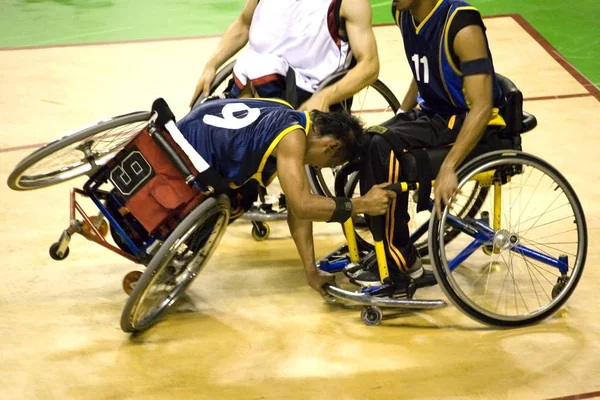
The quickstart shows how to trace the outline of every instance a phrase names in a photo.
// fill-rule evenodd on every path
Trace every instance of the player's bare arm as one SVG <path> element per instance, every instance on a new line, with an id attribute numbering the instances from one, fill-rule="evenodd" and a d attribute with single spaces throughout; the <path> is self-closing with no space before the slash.
<path id="1" fill-rule="evenodd" d="M 346 34 L 355 59 L 357 63 L 341 80 L 319 92 L 299 108 L 306 110 L 317 109 L 327 112 L 330 106 L 352 96 L 375 81 L 379 73 L 379 60 L 376 42 L 371 23 L 371 17 L 372 13 L 370 4 L 368 0 L 343 0 L 340 10 L 340 16 L 345 22 Z"/>
<path id="2" fill-rule="evenodd" d="M 201 94 L 208 95 L 210 90 L 210 86 L 215 77 L 217 69 L 221 67 L 225 62 L 233 56 L 247 44 L 249 37 L 249 30 L 254 12 L 258 4 L 259 0 L 247 0 L 246 4 L 238 17 L 228 28 L 222 36 L 219 43 L 211 55 L 206 65 L 198 82 L 190 104 L 190 108 Z"/>
<path id="3" fill-rule="evenodd" d="M 466 96 L 470 101 L 471 105 L 470 110 L 457 137 L 456 141 L 442 165 L 435 183 L 435 202 L 438 215 L 441 209 L 441 201 L 445 202 L 453 196 L 457 186 L 456 169 L 464 160 L 480 140 L 490 119 L 493 105 L 492 100 L 492 75 L 485 73 L 464 76 L 464 85 Z M 471 25 L 464 28 L 457 34 L 454 43 L 454 49 L 462 65 L 466 62 L 488 58 L 484 34 L 480 26 Z"/>
<path id="4" fill-rule="evenodd" d="M 417 105 L 418 88 L 416 82 L 413 77 L 403 100 L 401 104 L 401 110 L 407 112 L 415 108 Z"/>
<path id="5" fill-rule="evenodd" d="M 305 132 L 299 129 L 286 135 L 278 145 L 274 153 L 277 159 L 278 178 L 287 199 L 288 206 L 297 218 L 315 221 L 329 221 L 336 208 L 336 202 L 331 198 L 315 195 L 310 190 L 305 171 L 304 156 L 307 147 Z M 352 207 L 352 216 L 359 214 L 381 215 L 385 213 L 390 201 L 395 197 L 395 193 L 383 189 L 382 184 L 375 187 L 364 196 L 351 199 Z"/>

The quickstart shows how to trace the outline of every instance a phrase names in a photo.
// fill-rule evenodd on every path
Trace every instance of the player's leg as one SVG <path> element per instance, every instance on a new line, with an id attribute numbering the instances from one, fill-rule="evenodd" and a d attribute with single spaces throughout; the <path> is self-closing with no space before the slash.
<path id="1" fill-rule="evenodd" d="M 421 112 L 415 111 L 409 113 L 397 115 L 376 130 L 387 135 L 375 134 L 369 146 L 365 161 L 361 166 L 360 176 L 361 194 L 365 195 L 373 185 L 386 182 L 395 183 L 401 180 L 402 175 L 398 155 L 407 149 L 439 146 L 453 142 L 458 132 L 450 127 L 444 118 L 431 116 Z M 408 193 L 399 193 L 384 216 L 366 218 L 370 229 L 374 229 L 373 221 L 376 217 L 380 219 L 380 226 L 384 227 L 384 244 L 391 277 L 401 275 L 409 275 L 412 279 L 422 280 L 421 285 L 431 284 L 435 282 L 430 274 L 426 274 L 418 258 L 416 248 L 410 240 L 408 224 L 410 218 L 408 212 Z M 349 276 L 358 283 L 375 285 L 380 280 L 374 259 L 373 263 Z"/>

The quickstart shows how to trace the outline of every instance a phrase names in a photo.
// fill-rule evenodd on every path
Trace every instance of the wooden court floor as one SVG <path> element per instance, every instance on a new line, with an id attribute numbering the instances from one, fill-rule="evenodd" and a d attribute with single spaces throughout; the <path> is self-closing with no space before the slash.
<path id="1" fill-rule="evenodd" d="M 308 287 L 285 222 L 272 223 L 271 239 L 260 244 L 251 239 L 249 222 L 232 224 L 211 263 L 196 280 L 178 311 L 143 335 L 133 338 L 119 330 L 119 317 L 126 298 L 121 288 L 121 278 L 136 266 L 77 235 L 72 241 L 70 258 L 58 263 L 49 258 L 47 250 L 67 225 L 69 189 L 81 179 L 39 191 L 15 192 L 0 184 L 0 231 L 2 287 L 0 294 L 0 399 L 403 399 L 549 399 L 588 393 L 587 398 L 600 397 L 599 252 L 596 247 L 600 236 L 600 174 L 596 157 L 600 120 L 600 92 L 575 73 L 518 15 L 486 19 L 497 71 L 511 78 L 524 92 L 526 110 L 537 116 L 539 127 L 524 136 L 524 150 L 540 156 L 562 172 L 578 193 L 587 217 L 589 242 L 586 270 L 576 291 L 564 308 L 552 318 L 536 326 L 513 330 L 494 330 L 475 323 L 450 306 L 442 310 L 401 314 L 373 328 L 362 324 L 358 310 L 328 305 Z M 4 183 L 14 166 L 37 146 L 73 130 L 106 117 L 149 108 L 155 97 L 165 97 L 179 118 L 184 115 L 197 78 L 208 55 L 218 41 L 212 38 L 0 51 L 0 181 Z M 380 77 L 401 99 L 410 80 L 399 34 L 393 26 L 376 27 L 382 69 Z M 337 225 L 315 224 L 317 257 L 326 254 L 344 241 Z M 427 296 L 444 298 L 436 287 L 426 292 Z"/>

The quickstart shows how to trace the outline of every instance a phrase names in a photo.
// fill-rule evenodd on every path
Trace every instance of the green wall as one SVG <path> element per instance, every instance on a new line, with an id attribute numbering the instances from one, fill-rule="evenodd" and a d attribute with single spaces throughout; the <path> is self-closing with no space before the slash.
<path id="1" fill-rule="evenodd" d="M 184 0 L 175 1 L 154 0 L 0 0 L 0 47 L 16 47 L 117 41 L 220 34 L 235 17 L 244 4 L 244 0 Z M 598 39 L 600 10 L 600 0 L 579 0 L 575 2 L 560 0 L 472 0 L 472 4 L 478 7 L 484 15 L 518 13 L 524 17 L 591 81 L 600 87 L 600 39 Z M 371 0 L 375 23 L 392 22 L 390 11 L 390 1 Z"/>

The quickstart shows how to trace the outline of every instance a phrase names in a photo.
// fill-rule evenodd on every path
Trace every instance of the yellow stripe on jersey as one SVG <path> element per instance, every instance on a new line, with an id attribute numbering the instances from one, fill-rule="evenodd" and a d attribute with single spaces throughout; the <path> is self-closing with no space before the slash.
<path id="1" fill-rule="evenodd" d="M 454 101 L 453 97 L 450 92 L 448 88 L 442 68 L 443 63 L 442 62 L 442 46 L 444 42 L 443 38 L 446 32 L 442 32 L 442 38 L 440 39 L 440 43 L 438 53 L 438 60 L 439 74 L 441 78 L 444 89 L 449 99 L 453 106 L 457 107 L 457 105 Z M 448 25 L 448 18 L 447 16 L 446 23 L 445 27 L 446 26 Z"/>
<path id="2" fill-rule="evenodd" d="M 288 106 L 290 108 L 294 109 L 294 107 L 290 104 L 284 100 L 276 98 L 265 98 L 259 97 L 254 99 L 261 100 L 275 102 Z"/>
<path id="3" fill-rule="evenodd" d="M 306 123 L 304 127 L 296 125 L 292 127 L 303 129 L 307 137 L 312 123 L 310 117 L 309 112 L 304 112 L 306 120 Z M 259 172 L 256 172 L 261 174 L 261 180 L 262 178 L 262 170 L 264 167 L 264 163 L 270 154 L 273 150 L 271 147 L 275 148 L 272 142 L 267 152 L 266 158 L 263 157 L 263 162 L 261 162 L 261 167 L 259 167 Z M 268 179 L 263 179 L 264 187 L 268 187 L 277 176 L 277 171 L 272 174 Z M 284 137 L 280 135 L 283 135 L 287 130 L 278 135 L 274 142 L 276 141 L 275 145 Z M 257 179 L 260 183 L 261 181 Z M 281 136 L 281 138 L 278 137 Z"/>
<path id="4" fill-rule="evenodd" d="M 435 6 L 431 11 L 419 25 L 417 26 L 414 20 L 414 15 L 412 18 L 413 24 L 416 30 L 417 35 L 426 23 L 433 15 L 439 7 L 440 7 L 444 0 L 439 0 Z"/>
<path id="5" fill-rule="evenodd" d="M 458 69 L 453 60 L 451 56 L 450 49 L 448 41 L 449 41 L 449 28 L 451 25 L 454 18 L 459 11 L 466 10 L 471 10 L 478 11 L 477 8 L 469 6 L 462 7 L 457 7 L 449 17 L 444 29 L 444 39 L 446 55 L 448 61 L 453 70 L 460 76 L 463 76 L 462 72 Z"/>

